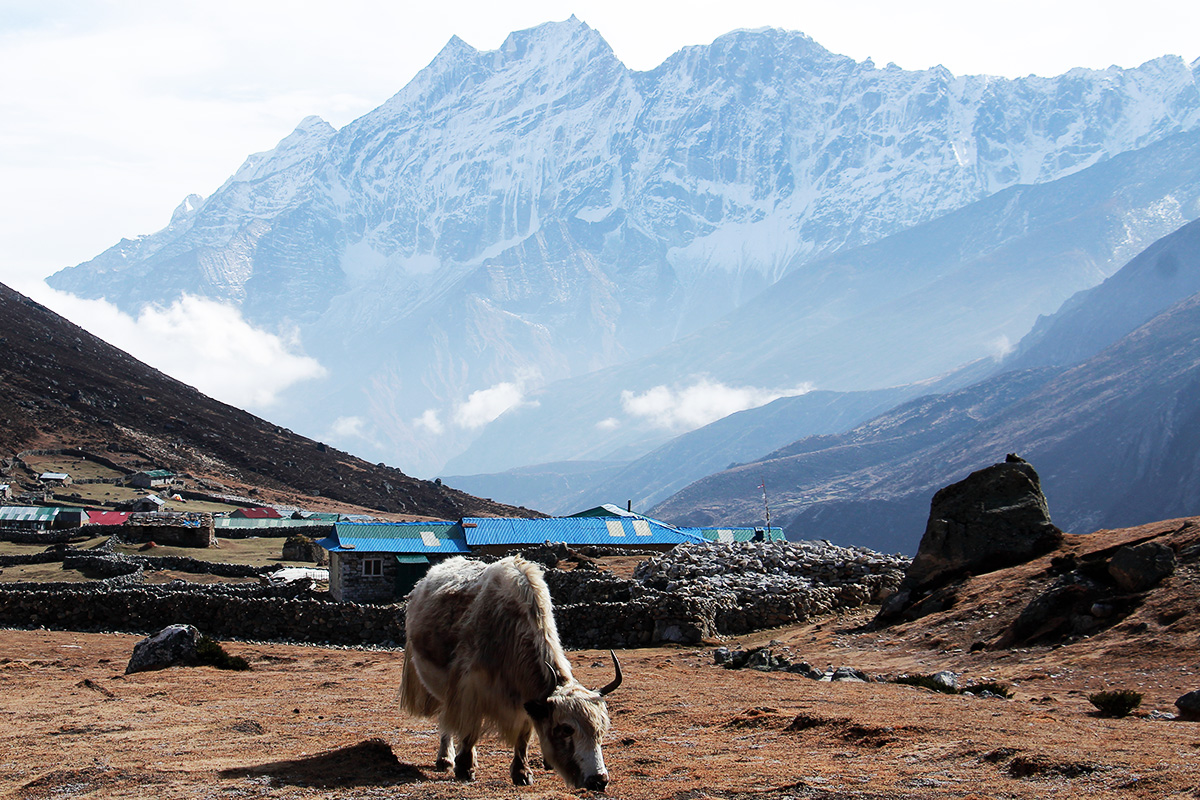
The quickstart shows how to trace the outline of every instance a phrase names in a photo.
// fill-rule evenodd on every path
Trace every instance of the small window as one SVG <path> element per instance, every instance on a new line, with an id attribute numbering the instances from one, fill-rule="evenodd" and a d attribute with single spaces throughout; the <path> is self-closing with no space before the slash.
<path id="1" fill-rule="evenodd" d="M 382 569 L 383 563 L 382 559 L 364 559 L 362 562 L 362 572 L 363 576 L 382 576 L 383 571 Z"/>

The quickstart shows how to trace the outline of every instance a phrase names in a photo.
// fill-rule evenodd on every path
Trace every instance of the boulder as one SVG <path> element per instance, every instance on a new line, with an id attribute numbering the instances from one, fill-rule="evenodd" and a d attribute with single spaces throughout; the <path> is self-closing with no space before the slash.
<path id="1" fill-rule="evenodd" d="M 129 674 L 144 671 L 161 669 L 179 664 L 194 663 L 197 657 L 197 647 L 200 637 L 199 631 L 192 625 L 171 625 L 153 635 L 142 640 L 136 644 L 125 672 Z"/>
<path id="2" fill-rule="evenodd" d="M 916 555 L 907 570 L 897 592 L 885 601 L 873 622 L 877 625 L 887 625 L 899 619 L 911 620 L 952 607 L 958 597 L 953 582 L 966 574 L 988 572 L 1025 562 L 1053 550 L 1061 543 L 1064 533 L 1051 523 L 1046 499 L 1036 472 L 1030 463 L 1010 453 L 1005 461 L 972 473 L 963 480 L 939 490 L 933 497 L 927 526 Z"/>
<path id="3" fill-rule="evenodd" d="M 1051 551 L 1061 543 L 1063 533 L 1051 523 L 1047 501 L 1034 468 L 1025 460 L 1010 454 L 1006 461 L 974 472 L 962 481 L 943 488 L 934 495 L 926 530 L 904 580 L 906 587 L 917 589 L 941 584 L 962 574 L 988 572 L 1025 562 Z"/>
<path id="4" fill-rule="evenodd" d="M 1151 541 L 1140 544 L 1123 546 L 1114 553 L 1108 565 L 1108 572 L 1120 588 L 1128 592 L 1138 592 L 1148 589 L 1173 573 L 1176 565 L 1176 558 L 1173 550 L 1163 543 Z"/>
<path id="5" fill-rule="evenodd" d="M 1178 719 L 1190 721 L 1200 721 L 1200 690 L 1194 690 L 1183 695 L 1176 700 L 1175 704 L 1179 711 Z"/>

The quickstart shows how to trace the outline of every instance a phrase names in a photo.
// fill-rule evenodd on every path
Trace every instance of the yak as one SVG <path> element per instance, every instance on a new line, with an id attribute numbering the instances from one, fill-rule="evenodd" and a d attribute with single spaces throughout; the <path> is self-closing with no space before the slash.
<path id="1" fill-rule="evenodd" d="M 412 715 L 439 718 L 440 743 L 435 768 L 446 771 L 453 764 L 457 780 L 475 780 L 476 741 L 490 727 L 515 749 L 510 771 L 514 785 L 530 785 L 529 746 L 532 732 L 536 729 L 545 762 L 572 787 L 604 792 L 609 780 L 600 744 L 610 725 L 604 697 L 618 687 L 623 679 L 619 662 L 612 651 L 616 679 L 597 691 L 589 690 L 576 680 L 560 643 L 548 589 L 540 567 L 513 555 L 489 565 L 457 556 L 434 566 L 410 593 L 407 604 L 405 657 L 401 685 L 401 707 Z"/>

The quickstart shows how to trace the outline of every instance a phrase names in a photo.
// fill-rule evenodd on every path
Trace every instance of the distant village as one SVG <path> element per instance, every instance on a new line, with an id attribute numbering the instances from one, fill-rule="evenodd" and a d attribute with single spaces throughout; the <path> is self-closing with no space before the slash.
<path id="1" fill-rule="evenodd" d="M 556 544 L 642 553 L 667 551 L 681 544 L 783 540 L 782 528 L 764 526 L 732 528 L 677 527 L 610 503 L 566 516 L 541 519 L 474 517 L 452 520 L 396 522 L 365 515 L 324 512 L 255 503 L 254 499 L 212 492 L 212 487 L 162 468 L 130 469 L 102 455 L 69 451 L 32 451 L 0 463 L 0 481 L 19 471 L 26 479 L 19 489 L 14 481 L 0 482 L 0 540 L 71 530 L 83 537 L 112 536 L 125 543 L 194 548 L 215 547 L 221 538 L 285 537 L 283 558 L 328 567 L 329 594 L 336 601 L 389 604 L 403 597 L 434 563 L 458 555 L 497 556 L 520 548 Z M 39 465 L 50 465 L 57 469 L 38 470 Z M 79 467 L 74 475 L 67 467 Z"/>

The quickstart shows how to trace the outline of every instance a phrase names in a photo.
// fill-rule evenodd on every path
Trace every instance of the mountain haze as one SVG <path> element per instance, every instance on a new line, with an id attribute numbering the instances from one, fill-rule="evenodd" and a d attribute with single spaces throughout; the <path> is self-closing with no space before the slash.
<path id="1" fill-rule="evenodd" d="M 290 391 L 278 420 L 303 431 L 328 431 L 340 420 L 362 435 L 338 444 L 428 474 L 467 448 L 502 410 L 529 411 L 539 387 L 652 355 L 794 275 L 815 285 L 837 277 L 823 259 L 919 225 L 1016 186 L 1053 182 L 1190 130 L 1200 121 L 1199 65 L 1164 56 L 1135 69 L 1075 70 L 1054 78 L 1005 79 L 954 75 L 942 68 L 913 72 L 834 55 L 803 34 L 775 30 L 737 31 L 704 46 L 685 48 L 648 73 L 626 69 L 598 33 L 574 18 L 512 34 L 497 51 L 479 52 L 455 37 L 423 71 L 382 106 L 339 130 L 311 116 L 271 151 L 254 155 L 210 198 L 188 197 L 160 232 L 128 241 L 50 279 L 53 286 L 86 297 L 105 297 L 128 311 L 190 293 L 236 304 L 250 322 L 275 332 L 296 332 L 305 352 L 326 365 L 330 377 Z M 763 366 L 744 378 L 758 403 L 807 388 L 883 388 L 897 379 L 867 374 L 827 384 L 769 353 L 747 359 Z M 1109 273 L 1090 266 L 1050 278 L 1022 313 L 1034 318 Z M 1143 247 L 1158 216 L 1178 224 L 1197 217 L 1189 195 L 1176 206 L 1128 208 L 1131 240 Z M 455 472 L 476 472 L 557 459 L 552 452 L 503 454 L 503 444 L 456 461 Z M 611 417 L 580 415 L 524 430 L 590 430 Z M 630 440 L 572 447 L 570 458 L 610 458 Z M 636 456 L 680 432 L 638 435 Z M 797 325 L 827 325 L 828 309 L 818 304 Z M 918 361 L 907 374 L 928 378 L 944 365 Z M 939 286 L 955 304 L 961 289 L 949 278 Z"/>
<path id="2" fill-rule="evenodd" d="M 999 360 L 1043 316 L 1053 313 L 1077 291 L 1093 287 L 1154 241 L 1200 215 L 1200 132 L 1187 132 L 1119 156 L 1048 184 L 1012 187 L 932 221 L 813 262 L 783 277 L 770 289 L 701 330 L 641 359 L 548 386 L 489 426 L 464 454 L 451 460 L 448 470 L 463 472 L 550 460 L 610 458 L 613 451 L 641 444 L 644 453 L 660 445 L 670 428 L 628 412 L 629 401 L 662 386 L 676 388 L 701 380 L 727 386 L 823 387 L 831 390 L 860 391 L 918 383 L 953 372 L 964 363 L 981 359 Z M 978 369 L 961 373 L 960 386 L 988 372 Z M 597 421 L 620 420 L 620 425 L 598 430 Z M 834 432 L 814 425 L 808 434 Z"/>
<path id="3" fill-rule="evenodd" d="M 1200 293 L 1190 293 L 1200 278 L 1200 259 L 1196 259 L 1197 223 L 1192 223 L 1151 246 L 1098 288 L 1072 299 L 1060 313 L 1043 321 L 1011 358 L 1014 368 L 958 391 L 916 399 L 842 435 L 804 438 L 751 464 L 704 478 L 651 511 L 669 521 L 707 524 L 754 514 L 755 497 L 747 497 L 744 484 L 760 474 L 777 489 L 773 504 L 791 536 L 819 537 L 911 552 L 920 537 L 933 492 L 1014 451 L 1029 460 L 1040 474 L 1056 525 L 1076 533 L 1195 513 L 1200 495 Z M 1030 368 L 1023 365 L 1024 355 L 1038 353 L 1038 359 L 1063 363 Z"/>

